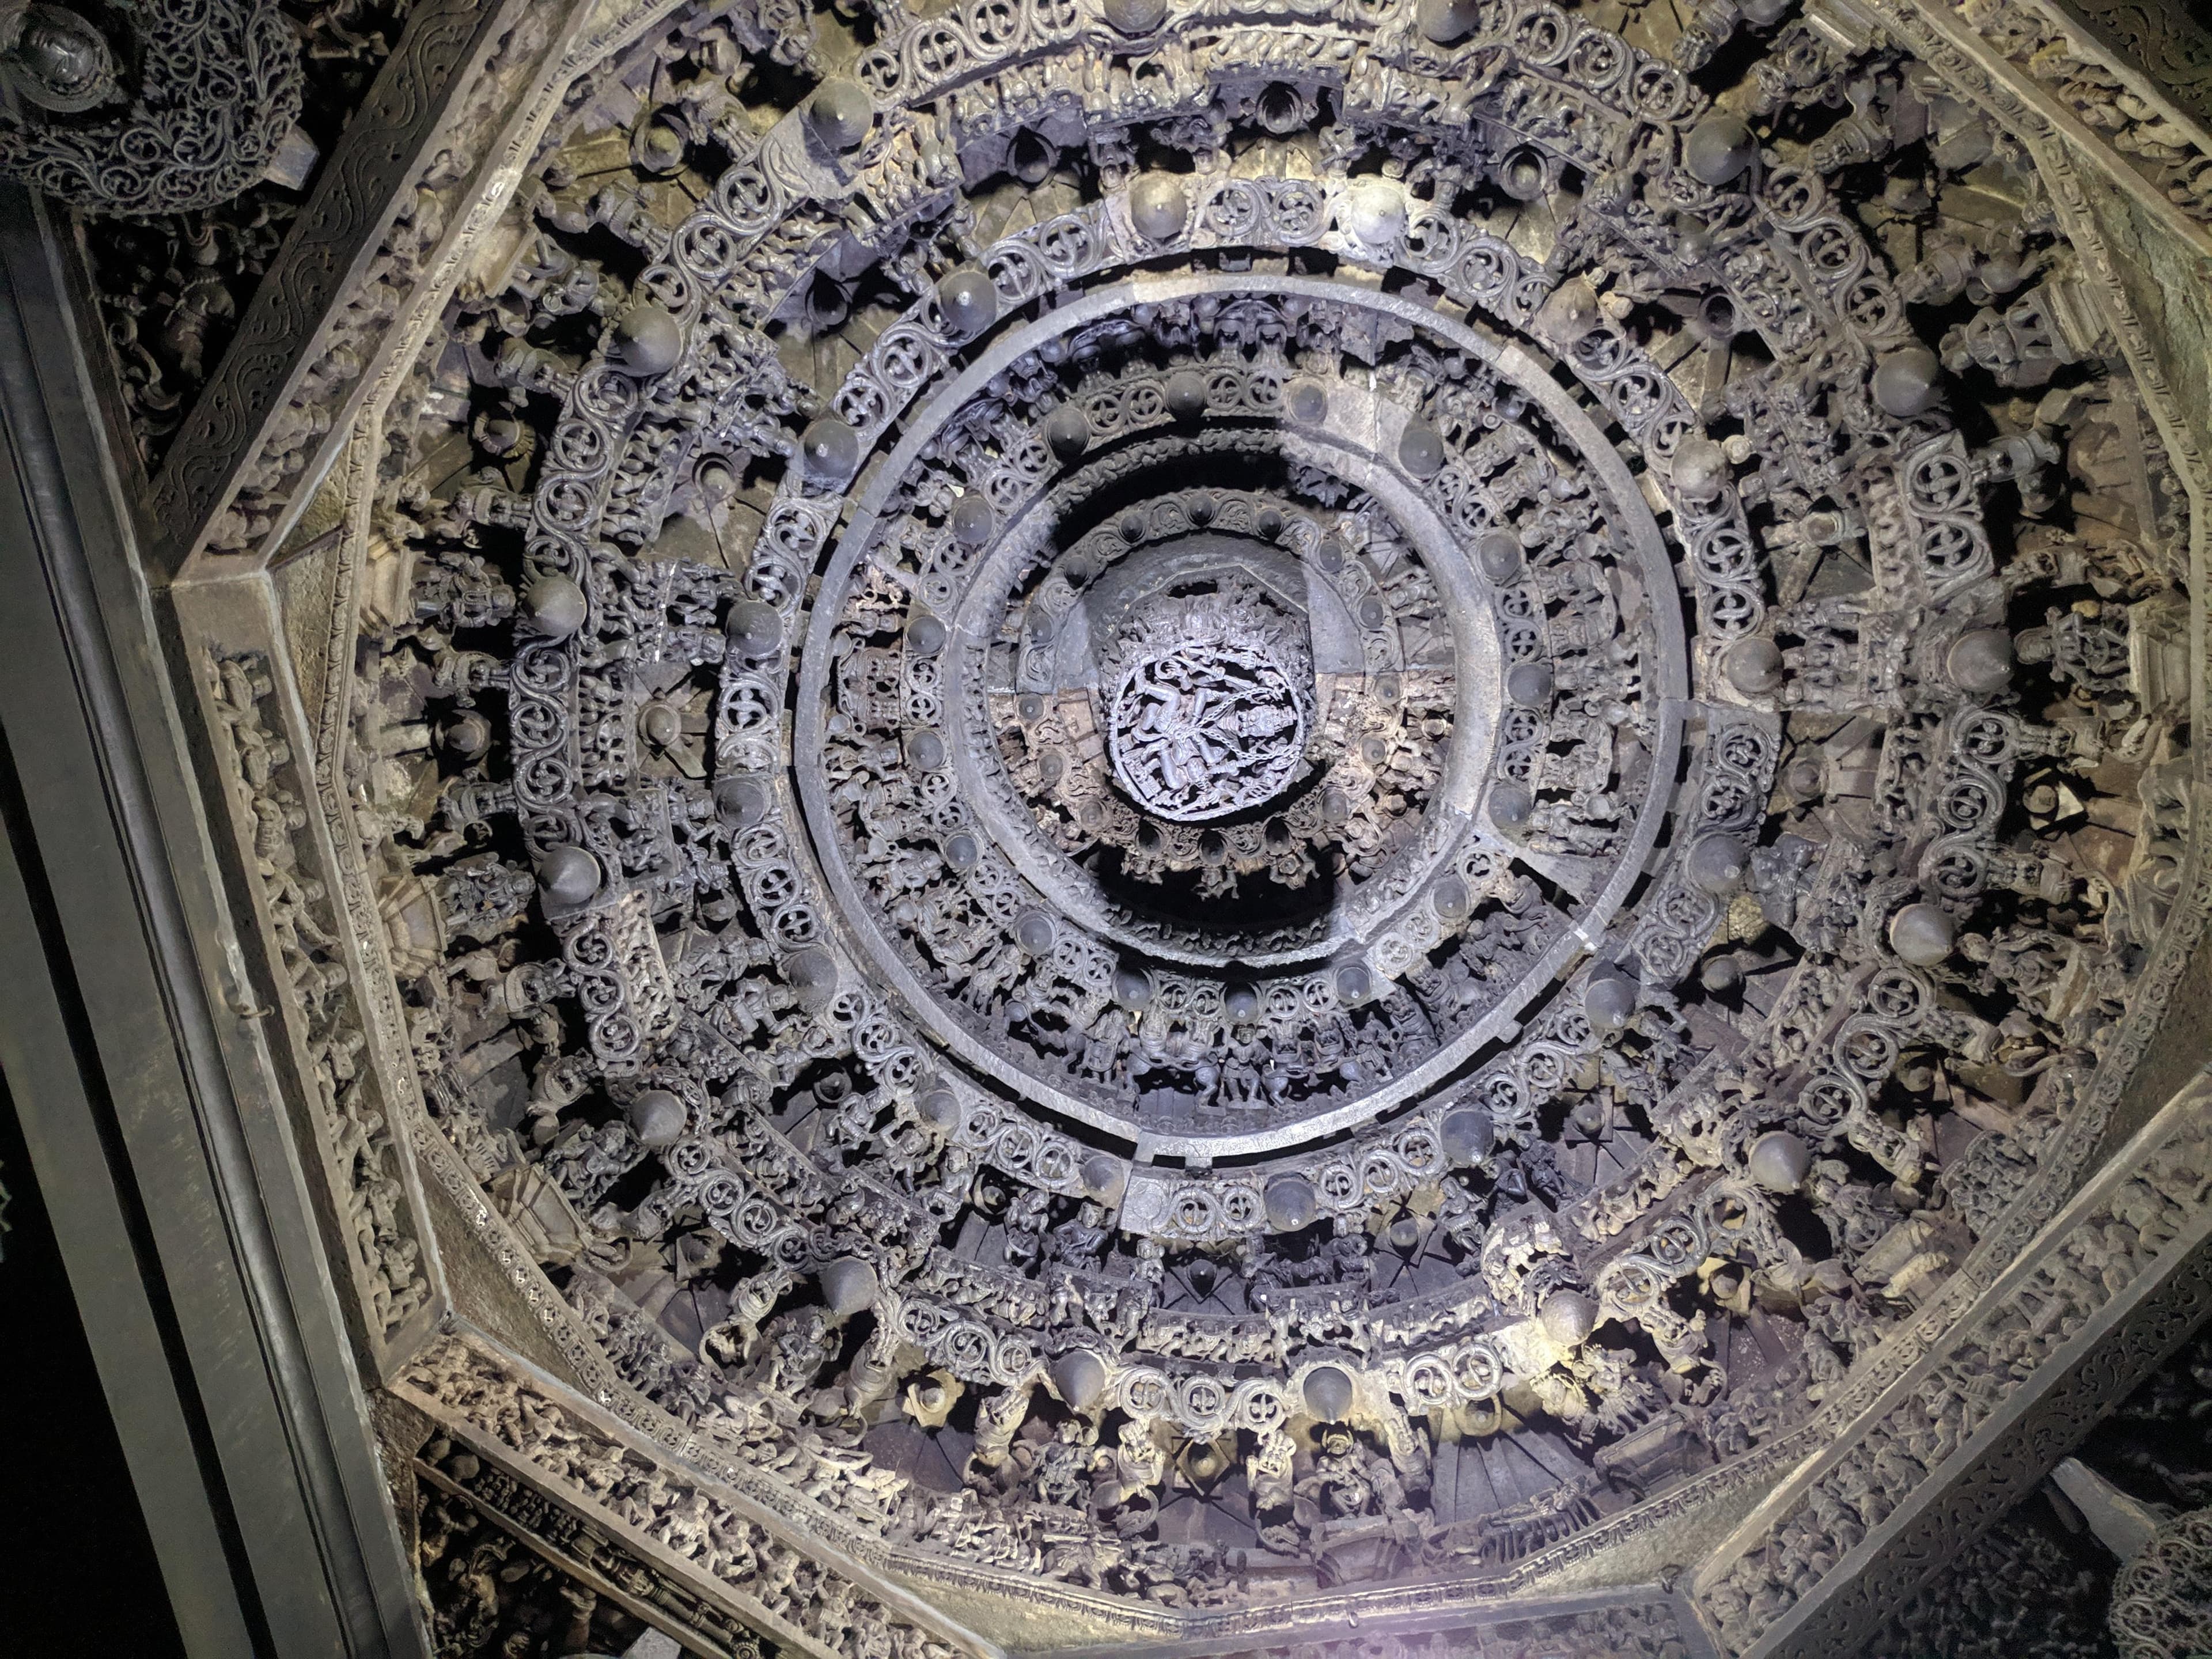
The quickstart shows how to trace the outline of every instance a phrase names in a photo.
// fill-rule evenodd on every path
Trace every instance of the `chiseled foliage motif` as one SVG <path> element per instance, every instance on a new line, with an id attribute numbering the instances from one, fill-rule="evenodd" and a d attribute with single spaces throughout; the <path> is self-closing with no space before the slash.
<path id="1" fill-rule="evenodd" d="M 14 0 L 0 12 L 0 78 L 12 95 L 9 112 L 0 117 L 0 173 L 24 179 L 50 196 L 100 212 L 139 215 L 202 210 L 243 191 L 275 159 L 301 109 L 301 81 L 297 46 L 289 21 L 271 0 L 203 0 L 197 5 L 118 7 L 94 17 L 50 0 Z"/>
<path id="2" fill-rule="evenodd" d="M 844 1535 L 1021 1591 L 1064 1586 L 1194 1607 L 1508 1563 L 1592 1529 L 1789 1431 L 1941 1286 L 2046 1161 L 2081 1154 L 2065 1130 L 2180 888 L 2187 671 L 2180 496 L 2086 272 L 2017 144 L 1876 35 L 1775 3 L 1700 10 L 1482 0 L 1299 5 L 987 0 L 931 13 L 748 3 L 694 9 L 580 88 L 526 184 L 513 257 L 463 286 L 389 456 L 364 591 L 354 791 L 437 1126 L 636 1396 Z"/>

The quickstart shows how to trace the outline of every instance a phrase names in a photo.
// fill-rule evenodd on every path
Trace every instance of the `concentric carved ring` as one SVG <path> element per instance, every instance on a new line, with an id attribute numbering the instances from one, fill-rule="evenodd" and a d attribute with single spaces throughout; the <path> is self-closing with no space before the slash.
<path id="1" fill-rule="evenodd" d="M 1548 560 L 1561 532 L 1492 502 L 1489 479 L 1543 463 L 1532 428 L 1572 447 L 1589 471 L 1571 489 L 1627 570 L 1630 595 L 1663 592 L 1673 569 L 1649 507 L 1581 409 L 1527 355 L 1390 299 L 1331 282 L 1178 279 L 1101 290 L 988 343 L 908 429 L 863 495 L 826 574 L 800 662 L 796 754 L 827 754 L 830 773 L 795 780 L 854 945 L 966 1063 L 1048 1103 L 1055 1113 L 1164 1146 L 1256 1151 L 1353 1124 L 1431 1089 L 1501 1028 L 1619 905 L 1668 806 L 1660 794 L 1583 827 L 1563 802 L 1536 831 L 1484 816 L 1492 778 L 1517 783 L 1499 735 L 1547 724 L 1559 670 L 1538 659 L 1514 572 L 1483 557 L 1483 538 L 1511 535 Z M 1376 574 L 1418 605 L 1454 690 L 1422 811 L 1366 860 L 1345 866 L 1353 885 L 1303 921 L 1293 897 L 1259 931 L 1234 905 L 1182 907 L 1137 885 L 1182 827 L 1258 813 L 1312 771 L 1314 811 L 1325 821 L 1354 781 L 1389 771 L 1409 677 L 1405 629 Z M 1369 504 L 1342 517 L 1284 499 L 1309 527 L 1284 550 L 1224 547 L 1211 525 L 1152 551 L 1125 502 L 1179 453 L 1235 453 L 1240 424 L 1267 433 L 1269 449 Z M 1271 331 L 1290 307 L 1318 317 L 1373 315 L 1431 337 L 1481 376 L 1448 441 L 1419 404 L 1341 389 L 1315 408 L 1291 409 L 1265 368 Z M 1042 400 L 1034 431 L 984 480 L 947 461 L 945 435 L 1005 417 L 1004 381 L 1085 340 L 1098 368 L 1129 316 L 1194 317 L 1218 294 L 1237 295 L 1237 333 L 1216 332 L 1210 375 L 1127 378 L 1078 402 Z M 1541 907 L 1519 924 L 1501 984 L 1442 1029 L 1391 982 L 1425 952 L 1447 951 L 1522 853 L 1573 848 L 1581 890 L 1566 908 Z M 1680 728 L 1664 700 L 1686 690 L 1686 665 L 1676 613 L 1646 603 L 1625 617 L 1607 593 L 1601 608 L 1624 633 L 1607 660 L 1637 663 L 1630 778 L 1670 776 Z M 1188 679 L 1192 637 L 1218 658 L 1224 634 L 1247 639 L 1238 690 L 1219 706 L 1240 721 L 1237 741 L 1276 744 L 1256 775 L 1228 774 L 1192 735 L 1193 713 L 1157 694 L 1164 654 Z M 1191 890 L 1200 900 L 1235 890 L 1207 871 L 1297 841 L 1293 817 L 1261 816 L 1241 842 L 1234 825 L 1200 839 Z M 896 651 L 871 594 L 891 545 L 931 547 L 917 584 L 930 610 L 908 613 Z M 856 792 L 864 775 L 921 813 L 896 855 Z M 937 504 L 981 485 L 992 507 L 981 546 Z M 1073 864 L 1093 830 L 1135 815 L 1115 860 Z M 1159 759 L 1182 742 L 1188 776 L 1131 773 L 1133 754 Z M 1208 1054 L 1225 1034 L 1240 1055 L 1225 1069 Z M 1315 733 L 1333 733 L 1337 753 L 1309 755 Z M 1063 827 L 1039 813 L 1045 800 L 1071 808 Z M 1467 900 L 1437 902 L 1438 872 Z M 1087 525 L 1115 532 L 1094 554 Z"/>

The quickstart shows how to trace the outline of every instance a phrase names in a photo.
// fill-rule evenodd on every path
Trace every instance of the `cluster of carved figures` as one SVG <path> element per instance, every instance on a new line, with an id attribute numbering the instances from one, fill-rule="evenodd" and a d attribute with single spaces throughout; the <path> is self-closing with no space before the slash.
<path id="1" fill-rule="evenodd" d="M 2206 1500 L 2212 1496 L 2212 1345 L 2200 1336 L 2131 1394 L 2079 1450 L 2075 1462 L 2159 1523 L 2150 1547 L 2123 1562 L 2073 1500 L 2054 1482 L 2019 1505 L 1913 1600 L 1869 1646 L 1871 1659 L 2180 1659 L 2212 1640 L 2212 1598 L 2208 1598 L 2201 1538 Z"/>
<path id="2" fill-rule="evenodd" d="M 477 262 L 417 368 L 381 458 L 343 792 L 436 1129 L 648 1420 L 911 1567 L 1197 1607 L 1513 1562 L 1608 1524 L 1772 1443 L 1841 1393 L 2049 1167 L 2087 1155 L 2068 1128 L 2181 890 L 2187 672 L 2183 501 L 2092 271 L 2019 143 L 1845 9 L 1558 7 L 1540 0 L 1347 0 L 1302 6 L 982 0 L 931 13 L 744 1 L 684 9 L 574 91 L 531 168 L 504 260 Z M 423 1300 L 388 1201 L 395 1109 L 364 1074 L 331 892 L 290 871 L 286 836 L 328 801 L 270 732 L 252 661 L 213 667 L 327 1105 L 348 1127 L 356 1239 L 387 1328 Z M 1978 1422 L 1972 1379 L 1808 1497 L 1808 1518 L 1714 1593 L 1724 1638 L 1747 1646 Z M 641 1496 L 661 1542 L 750 1577 L 773 1546 Z M 856 1659 L 939 1645 L 805 1582 L 789 1596 L 837 1603 Z M 2156 1183 L 2078 1263 L 2085 1285 L 2168 1223 Z M 2024 1364 L 2072 1329 L 2056 1316 L 2011 1334 Z"/>
<path id="3" fill-rule="evenodd" d="M 634 1565 L 493 1474 L 467 1449 L 435 1437 L 420 1449 L 413 1534 L 431 1599 L 441 1656 L 498 1655 L 503 1659 L 623 1652 L 647 1633 L 617 1592 L 599 1586 L 644 1583 Z M 1869 1659 L 2153 1659 L 2193 1651 L 2191 1630 L 2164 1646 L 2130 1644 L 2125 1626 L 2132 1608 L 2114 1600 L 2123 1566 L 2065 1494 L 2053 1485 L 2029 1498 L 1966 1551 L 1868 1644 Z M 2079 1452 L 2080 1462 L 2176 1526 L 2195 1517 L 2212 1490 L 2212 1345 L 2201 1339 L 2185 1348 L 2124 1402 Z M 1510 1626 L 1469 1650 L 1449 1632 L 1419 1642 L 1388 1638 L 1322 1644 L 1313 1659 L 1490 1659 L 1514 1650 Z M 1621 1654 L 1668 1655 L 1670 1635 L 1617 1615 L 1585 1620 Z M 772 1646 L 739 1635 L 726 1644 L 733 1659 L 752 1659 Z M 1568 1637 L 1555 1620 L 1533 1622 L 1526 1635 L 1558 1644 Z M 2201 1621 L 2208 1606 L 2202 1583 L 2179 1584 Z M 682 1628 L 703 1620 L 699 1608 L 685 1608 Z M 709 1638 L 698 1650 L 725 1651 Z"/>
<path id="4" fill-rule="evenodd" d="M 575 1659 L 635 1651 L 648 1629 L 613 1597 L 539 1555 L 514 1534 L 487 1522 L 485 1513 L 461 1498 L 442 1495 L 431 1488 L 415 1521 L 419 1530 L 418 1555 L 431 1605 L 431 1630 L 440 1659 Z M 682 1649 L 664 1649 L 667 1659 L 676 1659 Z"/>

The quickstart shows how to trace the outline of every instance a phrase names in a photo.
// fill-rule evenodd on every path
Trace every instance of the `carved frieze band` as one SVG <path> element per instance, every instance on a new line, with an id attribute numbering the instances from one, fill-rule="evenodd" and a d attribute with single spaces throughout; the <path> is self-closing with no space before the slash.
<path id="1" fill-rule="evenodd" d="M 1335 1638 L 1316 1635 L 1261 1644 L 1209 1645 L 1188 1641 L 1171 1644 L 1056 1650 L 1052 1659 L 1375 1659 L 1380 1653 L 1422 1659 L 1709 1659 L 1711 1642 L 1681 1595 L 1668 1595 L 1650 1586 L 1533 1601 L 1517 1600 L 1442 1620 L 1425 1614 L 1393 1619 L 1352 1619 Z"/>
<path id="2" fill-rule="evenodd" d="M 427 1352 L 400 1376 L 401 1395 L 443 1425 L 454 1449 L 435 1462 L 416 1462 L 416 1478 L 464 1497 L 567 1571 L 623 1592 L 637 1611 L 708 1652 L 749 1659 L 752 1643 L 775 1642 L 816 1654 L 945 1659 L 959 1649 L 990 1656 L 997 1650 L 971 1635 L 933 1632 L 780 1539 L 735 1496 L 649 1460 L 492 1352 L 466 1340 L 448 1339 Z M 1350 1659 L 1394 1637 L 1418 1646 L 1427 1659 L 1486 1659 L 1539 1652 L 1553 1659 L 1597 1659 L 1627 1655 L 1704 1659 L 1714 1650 L 1685 1596 L 1648 1587 L 1553 1598 L 1503 1597 L 1474 1608 L 1427 1588 L 1398 1591 L 1382 1616 L 1350 1614 L 1327 1624 L 1243 1617 L 1226 1642 L 1237 1658 Z M 1171 1659 L 1199 1651 L 1199 1643 L 1155 1640 L 1151 1646 L 1116 1644 L 1114 1653 Z M 709 1595 L 693 1574 L 671 1571 L 677 1562 L 705 1571 Z M 1201 1638 L 1208 1653 L 1221 1651 L 1224 1637 Z"/>
<path id="3" fill-rule="evenodd" d="M 412 12 L 366 104 L 353 119 L 242 321 L 237 337 L 192 410 L 152 489 L 169 568 L 182 562 L 270 450 L 301 465 L 322 440 L 313 419 L 293 404 L 315 367 L 328 368 L 328 337 L 342 305 L 374 301 L 361 292 L 382 237 L 401 213 L 422 211 L 415 198 L 418 160 L 460 94 L 485 70 L 484 44 L 519 7 L 519 0 L 427 0 Z M 343 385 L 322 385 L 304 391 L 343 391 Z"/>
<path id="4" fill-rule="evenodd" d="M 298 1077 L 340 1253 L 355 1285 L 361 1334 L 374 1359 L 405 1346 L 436 1310 L 434 1271 L 426 1254 L 414 1176 L 397 1138 L 409 1112 L 392 1099 L 381 1072 L 369 1059 L 365 1014 L 357 993 L 356 942 L 333 898 L 332 861 L 320 841 L 301 723 L 286 716 L 292 696 L 282 659 L 251 641 L 253 631 L 202 605 L 187 621 L 207 645 L 196 659 L 203 712 L 216 744 L 238 849 L 252 894 L 276 1006 L 240 1010 L 251 1018 L 276 1017 L 268 1030 Z"/>
<path id="5" fill-rule="evenodd" d="M 1887 27 L 1904 23 L 1902 33 L 1926 54 L 1918 40 L 1929 29 L 1978 60 L 1980 67 L 2065 125 L 2075 140 L 2100 155 L 2118 183 L 2132 187 L 2176 228 L 2201 240 L 2212 223 L 2212 154 L 2195 110 L 2166 106 L 2149 81 L 2106 44 L 2109 37 L 2081 27 L 2075 16 L 2041 0 L 1875 0 L 1874 9 Z"/>
<path id="6" fill-rule="evenodd" d="M 1384 1587 L 1350 1586 L 1265 1607 L 1182 1607 L 1115 1600 L 1049 1580 L 1030 1579 L 1026 1593 L 1036 1606 L 1071 1624 L 1104 1624 L 1120 1632 L 1115 1654 L 1217 1654 L 1296 1644 L 1302 1653 L 1323 1654 L 1331 1631 L 1366 1631 L 1407 1620 L 1425 1632 L 1484 1629 L 1494 1643 L 1518 1627 L 1531 1604 L 1555 1605 L 1534 1587 L 1642 1531 L 1695 1512 L 1719 1497 L 1777 1477 L 1784 1466 L 1753 1457 L 1478 1578 Z M 411 1144 L 427 1178 L 435 1181 L 465 1217 L 586 1395 L 631 1433 L 629 1464 L 641 1468 L 646 1456 L 705 1463 L 733 1491 L 777 1511 L 866 1567 L 955 1594 L 1006 1592 L 1007 1577 L 996 1570 L 883 1546 L 812 1498 L 732 1461 L 624 1383 L 575 1315 L 514 1240 L 508 1223 L 483 1197 L 460 1158 L 434 1124 L 416 1119 Z M 1536 1624 L 1559 1659 L 1647 1650 L 1595 1639 L 1620 1638 L 1620 1595 L 1596 1605 L 1565 1596 Z M 1684 1644 L 1680 1659 L 1712 1652 L 1683 1589 L 1668 1597 L 1654 1589 L 1626 1595 L 1639 1629 L 1650 1625 L 1656 1654 L 1676 1639 Z M 423 1358 L 415 1380 L 461 1376 L 446 1346 Z M 1581 1628 L 1584 1620 L 1595 1646 L 1559 1646 L 1562 1632 Z M 422 1395 L 412 1395 L 420 1407 L 450 1423 L 455 1414 Z"/>
<path id="7" fill-rule="evenodd" d="M 423 1486 L 453 1498 L 598 1595 L 612 1597 L 637 1616 L 680 1640 L 687 1651 L 710 1659 L 757 1659 L 773 1651 L 746 1623 L 692 1589 L 625 1543 L 462 1446 L 457 1445 L 437 1462 L 416 1459 L 411 1466 L 414 1476 Z"/>
<path id="8" fill-rule="evenodd" d="M 1955 1474 L 1940 1478 L 1926 1499 L 1882 1546 L 1849 1591 L 1819 1604 L 1773 1652 L 1845 1656 L 1862 1652 L 1867 1637 L 1908 1595 L 2012 1505 L 2030 1495 L 2059 1460 L 2212 1314 L 2212 1253 L 2201 1239 L 2166 1279 L 2145 1287 L 2142 1299 L 2112 1308 L 2074 1341 L 2071 1367 L 2038 1398 L 1977 1438 L 1989 1443 Z"/>
<path id="9" fill-rule="evenodd" d="M 2212 126 L 2212 34 L 2199 20 L 2201 9 L 2159 0 L 2043 0 L 2074 32 L 2105 50 L 2118 64 L 2139 71 L 2175 109 L 2205 126 Z"/>
<path id="10" fill-rule="evenodd" d="M 451 1337 L 425 1350 L 398 1377 L 398 1392 L 515 1474 L 525 1472 L 547 1495 L 591 1507 L 604 1524 L 627 1528 L 653 1553 L 669 1556 L 660 1572 L 680 1564 L 722 1589 L 745 1620 L 772 1640 L 824 1659 L 950 1659 L 961 1651 L 996 1659 L 1000 1650 L 974 1635 L 926 1614 L 902 1592 L 867 1588 L 817 1546 L 799 1547 L 765 1513 L 733 1493 L 641 1457 L 609 1426 L 526 1376 L 497 1353 Z"/>

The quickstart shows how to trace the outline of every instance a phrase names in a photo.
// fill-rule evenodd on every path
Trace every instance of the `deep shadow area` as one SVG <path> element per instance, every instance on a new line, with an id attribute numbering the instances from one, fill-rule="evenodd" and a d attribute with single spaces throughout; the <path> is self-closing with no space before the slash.
<path id="1" fill-rule="evenodd" d="M 0 1081 L 0 1182 L 8 1194 L 0 1252 L 0 1330 L 4 1330 L 10 1362 L 0 1369 L 0 1417 L 14 1426 L 0 1489 L 0 1650 L 12 1654 L 106 1655 L 117 1659 L 184 1659 L 185 1652 L 48 1216 L 5 1083 Z"/>

